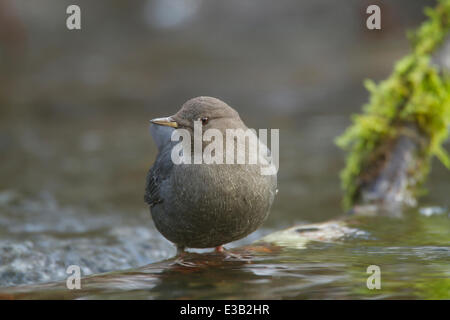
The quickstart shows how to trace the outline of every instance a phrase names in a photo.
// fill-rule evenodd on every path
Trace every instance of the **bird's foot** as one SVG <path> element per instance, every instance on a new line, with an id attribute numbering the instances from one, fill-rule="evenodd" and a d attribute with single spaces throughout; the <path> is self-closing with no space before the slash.
<path id="1" fill-rule="evenodd" d="M 223 260 L 236 260 L 243 261 L 246 263 L 251 263 L 251 256 L 241 254 L 233 253 L 229 251 L 227 251 L 223 254 L 225 254 L 225 259 Z"/>
<path id="2" fill-rule="evenodd" d="M 197 264 L 193 262 L 185 261 L 182 256 L 180 256 L 170 265 L 174 265 L 179 266 L 192 268 L 193 267 L 197 267 Z"/>
<path id="3" fill-rule="evenodd" d="M 186 257 L 187 253 L 185 250 L 185 247 L 183 247 L 177 246 L 177 251 L 176 258 L 171 265 L 176 265 L 186 267 L 195 267 L 196 265 L 195 263 L 186 261 L 183 259 Z"/>
<path id="4" fill-rule="evenodd" d="M 219 246 L 215 248 L 215 252 L 218 253 L 223 254 L 224 256 L 224 260 L 235 260 L 246 261 L 247 263 L 251 263 L 250 257 L 241 254 L 233 253 L 222 246 Z"/>

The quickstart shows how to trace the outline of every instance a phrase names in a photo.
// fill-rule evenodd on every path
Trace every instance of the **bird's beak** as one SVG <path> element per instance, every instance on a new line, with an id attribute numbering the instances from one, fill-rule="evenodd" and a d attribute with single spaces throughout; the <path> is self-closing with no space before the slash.
<path id="1" fill-rule="evenodd" d="M 154 124 L 176 128 L 178 127 L 178 123 L 171 118 L 173 117 L 166 117 L 162 118 L 157 118 L 150 120 L 153 124 Z"/>

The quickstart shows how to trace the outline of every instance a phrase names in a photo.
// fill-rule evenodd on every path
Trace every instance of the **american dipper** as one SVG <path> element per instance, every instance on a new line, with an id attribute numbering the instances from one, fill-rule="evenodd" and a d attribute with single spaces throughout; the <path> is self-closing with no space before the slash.
<path id="1" fill-rule="evenodd" d="M 186 248 L 207 248 L 216 247 L 216 251 L 222 251 L 222 245 L 243 238 L 257 229 L 267 217 L 276 193 L 277 178 L 275 173 L 271 175 L 262 175 L 260 158 L 252 164 L 248 160 L 243 164 L 213 163 L 189 164 L 185 163 L 175 164 L 172 160 L 171 153 L 175 142 L 170 140 L 174 129 L 186 129 L 190 134 L 194 146 L 194 121 L 199 121 L 203 132 L 209 129 L 218 129 L 223 135 L 223 148 L 226 146 L 226 129 L 248 129 L 235 110 L 222 101 L 212 97 L 198 97 L 187 101 L 175 115 L 165 118 L 152 119 L 150 129 L 159 151 L 154 164 L 149 170 L 146 181 L 145 200 L 149 205 L 151 214 L 156 227 L 160 233 L 177 246 L 178 252 L 182 252 Z M 254 151 L 244 141 L 246 156 Z M 223 153 L 235 152 L 238 144 L 235 144 L 233 150 L 226 149 Z M 209 143 L 202 141 L 203 150 Z"/>

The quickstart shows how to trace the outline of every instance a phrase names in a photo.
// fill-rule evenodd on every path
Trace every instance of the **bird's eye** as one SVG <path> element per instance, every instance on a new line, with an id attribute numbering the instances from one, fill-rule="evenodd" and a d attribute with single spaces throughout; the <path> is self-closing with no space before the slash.
<path id="1" fill-rule="evenodd" d="M 202 125 L 206 125 L 207 124 L 209 120 L 208 117 L 203 117 L 200 119 L 202 123 Z"/>

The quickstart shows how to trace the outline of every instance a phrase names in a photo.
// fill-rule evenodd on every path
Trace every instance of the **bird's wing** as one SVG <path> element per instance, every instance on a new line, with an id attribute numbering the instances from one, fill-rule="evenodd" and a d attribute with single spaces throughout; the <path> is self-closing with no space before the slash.
<path id="1" fill-rule="evenodd" d="M 145 193 L 144 198 L 145 202 L 149 204 L 151 208 L 152 207 L 157 204 L 162 202 L 163 198 L 161 197 L 160 192 L 161 185 L 169 176 L 169 174 L 173 166 L 173 163 L 170 158 L 170 147 L 163 151 L 158 155 L 154 164 L 150 169 L 147 175 Z"/>

